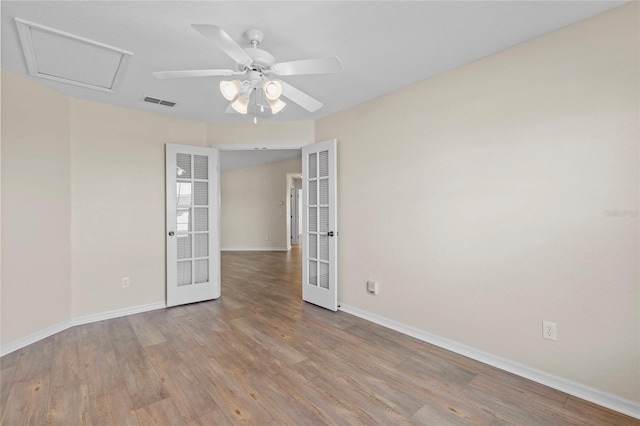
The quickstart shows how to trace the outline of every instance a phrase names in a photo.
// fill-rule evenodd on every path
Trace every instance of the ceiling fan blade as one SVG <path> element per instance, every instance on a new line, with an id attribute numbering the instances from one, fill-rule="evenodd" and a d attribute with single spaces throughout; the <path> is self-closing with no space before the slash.
<path id="1" fill-rule="evenodd" d="M 191 70 L 169 71 L 163 71 L 153 72 L 152 75 L 159 79 L 198 77 L 221 76 L 229 76 L 233 75 L 240 74 L 232 70 L 224 69 L 210 69 L 206 70 Z"/>
<path id="2" fill-rule="evenodd" d="M 236 63 L 241 64 L 246 66 L 251 65 L 252 61 L 251 57 L 223 30 L 219 27 L 215 25 L 199 24 L 192 24 L 192 27 L 208 39 L 212 40 L 217 47 L 233 59 Z"/>
<path id="3" fill-rule="evenodd" d="M 310 112 L 314 112 L 320 109 L 323 105 L 322 103 L 303 92 L 296 88 L 281 80 L 276 80 L 281 84 L 282 88 L 282 95 Z"/>
<path id="4" fill-rule="evenodd" d="M 277 63 L 272 66 L 271 69 L 275 74 L 283 76 L 292 75 L 315 74 L 340 73 L 345 70 L 339 58 L 336 55 L 335 57 L 311 59 L 288 62 Z"/>

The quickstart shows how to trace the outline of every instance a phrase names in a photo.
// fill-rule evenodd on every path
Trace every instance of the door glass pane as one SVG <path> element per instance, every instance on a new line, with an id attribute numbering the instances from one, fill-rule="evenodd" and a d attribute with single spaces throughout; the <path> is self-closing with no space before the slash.
<path id="1" fill-rule="evenodd" d="M 309 181 L 308 186 L 309 191 L 308 198 L 308 204 L 311 205 L 317 205 L 317 197 L 318 189 L 317 187 L 318 183 L 315 179 L 314 181 Z"/>
<path id="2" fill-rule="evenodd" d="M 179 206 L 190 206 L 192 198 L 192 185 L 190 182 L 178 181 L 176 184 L 177 188 L 176 195 L 176 204 Z"/>
<path id="3" fill-rule="evenodd" d="M 310 207 L 309 210 L 309 216 L 308 221 L 309 221 L 308 225 L 309 231 L 316 232 L 317 230 L 317 207 Z"/>
<path id="4" fill-rule="evenodd" d="M 191 258 L 191 246 L 192 248 L 191 239 L 191 235 L 177 235 L 177 259 L 187 259 Z"/>
<path id="5" fill-rule="evenodd" d="M 321 235 L 319 236 L 320 242 L 319 240 L 320 246 L 319 250 L 320 256 L 319 254 L 319 259 L 327 261 L 329 261 L 329 237 L 325 235 Z"/>
<path id="6" fill-rule="evenodd" d="M 316 178 L 317 176 L 317 153 L 313 153 L 309 155 L 308 160 L 308 170 L 309 174 L 308 178 Z"/>
<path id="7" fill-rule="evenodd" d="M 208 274 L 208 266 L 209 262 L 207 259 L 195 260 L 195 283 L 201 283 L 208 282 L 209 279 Z"/>
<path id="8" fill-rule="evenodd" d="M 192 228 L 191 223 L 191 209 L 187 208 L 188 209 L 177 209 L 177 234 L 184 234 L 191 231 Z"/>
<path id="9" fill-rule="evenodd" d="M 317 286 L 317 262 L 310 259 L 309 264 L 309 284 L 316 286 Z"/>
<path id="10" fill-rule="evenodd" d="M 328 151 L 323 151 L 319 153 L 319 176 L 322 177 L 327 177 L 329 173 L 328 160 Z"/>
<path id="11" fill-rule="evenodd" d="M 330 204 L 329 203 L 329 183 L 328 179 L 324 179 L 319 181 L 319 204 L 324 205 Z"/>
<path id="12" fill-rule="evenodd" d="M 309 239 L 309 243 L 308 241 L 309 247 L 309 258 L 316 259 L 317 257 L 317 240 L 318 236 L 315 234 L 310 234 L 308 235 Z"/>
<path id="13" fill-rule="evenodd" d="M 177 285 L 179 286 L 190 285 L 192 282 L 192 265 L 191 267 L 192 262 L 190 261 L 181 261 L 177 262 Z"/>
<path id="14" fill-rule="evenodd" d="M 194 208 L 194 231 L 208 231 L 208 208 Z"/>
<path id="15" fill-rule="evenodd" d="M 178 153 L 176 159 L 176 177 L 183 179 L 191 179 L 191 154 L 186 154 Z"/>
<path id="16" fill-rule="evenodd" d="M 194 182 L 194 205 L 208 205 L 208 182 Z"/>
<path id="17" fill-rule="evenodd" d="M 329 208 L 327 207 L 320 207 L 320 210 L 319 231 L 325 233 L 329 231 Z"/>
<path id="18" fill-rule="evenodd" d="M 195 234 L 194 237 L 195 242 L 194 247 L 194 257 L 205 257 L 209 255 L 208 250 L 208 241 L 209 233 L 203 233 L 201 234 Z"/>
<path id="19" fill-rule="evenodd" d="M 319 286 L 323 288 L 328 289 L 329 287 L 329 264 L 327 263 L 319 263 L 320 270 L 319 279 Z"/>
<path id="20" fill-rule="evenodd" d="M 200 155 L 194 155 L 194 179 L 208 179 L 208 157 Z"/>

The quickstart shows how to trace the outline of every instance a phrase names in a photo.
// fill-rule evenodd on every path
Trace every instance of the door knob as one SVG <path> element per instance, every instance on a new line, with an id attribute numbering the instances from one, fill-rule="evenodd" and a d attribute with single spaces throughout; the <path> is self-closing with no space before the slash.
<path id="1" fill-rule="evenodd" d="M 175 232 L 174 234 L 174 231 L 171 231 L 167 234 L 170 236 L 174 236 Z"/>
<path id="2" fill-rule="evenodd" d="M 330 237 L 333 237 L 334 236 L 334 232 L 332 231 L 330 231 L 326 234 Z"/>

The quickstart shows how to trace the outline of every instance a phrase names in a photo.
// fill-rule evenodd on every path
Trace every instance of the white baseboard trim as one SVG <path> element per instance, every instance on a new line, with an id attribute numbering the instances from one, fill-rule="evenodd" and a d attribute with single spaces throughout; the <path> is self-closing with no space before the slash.
<path id="1" fill-rule="evenodd" d="M 6 355 L 22 348 L 38 341 L 46 338 L 59 332 L 67 329 L 72 326 L 71 320 L 65 320 L 26 336 L 15 340 L 4 345 L 0 349 L 0 356 Z"/>
<path id="2" fill-rule="evenodd" d="M 360 309 L 352 306 L 341 304 L 339 308 L 340 310 L 415 338 L 506 371 L 547 386 L 635 418 L 640 419 L 640 404 L 615 395 L 532 368 L 525 365 L 490 354 L 451 340 L 440 337 L 421 330 Z"/>
<path id="3" fill-rule="evenodd" d="M 165 308 L 167 303 L 163 301 L 148 304 L 119 309 L 96 314 L 92 314 L 74 318 L 71 320 L 72 326 L 81 325 L 114 318 L 150 311 Z"/>
<path id="4" fill-rule="evenodd" d="M 221 251 L 289 251 L 289 249 L 285 247 L 251 247 L 247 248 L 222 248 Z"/>
<path id="5" fill-rule="evenodd" d="M 77 317 L 63 321 L 19 339 L 17 339 L 4 345 L 0 349 L 0 356 L 3 356 L 50 336 L 74 326 L 86 324 L 103 320 L 115 318 L 143 312 L 165 308 L 167 303 L 165 301 L 153 303 L 114 310 L 100 313 Z"/>

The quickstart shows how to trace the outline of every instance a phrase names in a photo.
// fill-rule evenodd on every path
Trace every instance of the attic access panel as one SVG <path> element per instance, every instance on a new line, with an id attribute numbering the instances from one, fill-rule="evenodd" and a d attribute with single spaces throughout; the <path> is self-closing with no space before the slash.
<path id="1" fill-rule="evenodd" d="M 15 18 L 29 74 L 33 76 L 96 90 L 113 93 L 128 60 L 134 54 L 124 50 L 17 18 Z"/>

